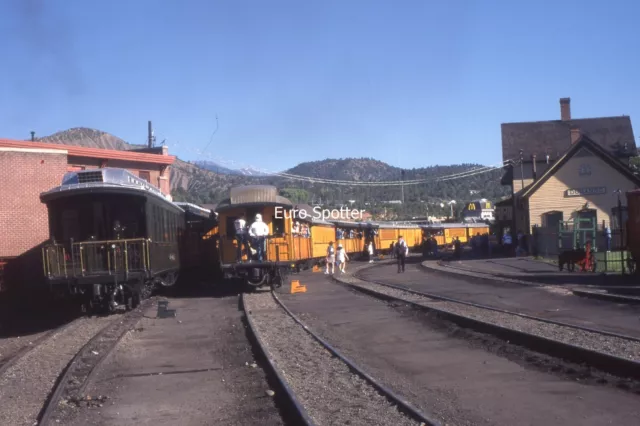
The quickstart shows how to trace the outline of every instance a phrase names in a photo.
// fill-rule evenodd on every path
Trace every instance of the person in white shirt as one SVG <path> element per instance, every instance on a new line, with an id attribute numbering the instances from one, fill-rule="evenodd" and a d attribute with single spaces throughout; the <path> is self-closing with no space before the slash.
<path id="1" fill-rule="evenodd" d="M 254 223 L 251 226 L 249 230 L 249 235 L 252 239 L 253 244 L 257 252 L 258 261 L 262 262 L 264 258 L 266 237 L 269 235 L 269 228 L 267 224 L 263 222 L 261 214 L 256 214 Z"/>
<path id="2" fill-rule="evenodd" d="M 336 262 L 335 250 L 333 241 L 330 241 L 327 250 L 326 265 L 325 274 L 333 274 L 334 272 L 335 260 Z"/>
<path id="3" fill-rule="evenodd" d="M 235 236 L 237 243 L 237 262 L 242 264 L 242 253 L 243 247 L 247 254 L 247 258 L 250 259 L 250 251 L 248 245 L 247 237 L 246 222 L 243 214 L 239 218 L 234 221 L 235 232 Z"/>
<path id="4" fill-rule="evenodd" d="M 346 261 L 350 259 L 349 258 L 346 252 L 341 244 L 339 244 L 337 250 L 336 258 L 336 262 L 338 265 L 339 269 L 341 273 L 345 273 L 345 271 Z"/>
<path id="5" fill-rule="evenodd" d="M 369 257 L 369 263 L 373 263 L 374 261 L 374 254 L 373 243 L 371 242 L 369 242 L 367 249 Z"/>

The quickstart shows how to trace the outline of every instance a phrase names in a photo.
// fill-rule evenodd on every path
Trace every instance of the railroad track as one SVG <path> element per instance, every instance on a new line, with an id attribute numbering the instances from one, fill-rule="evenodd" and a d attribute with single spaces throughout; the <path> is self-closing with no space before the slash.
<path id="1" fill-rule="evenodd" d="M 99 330 L 75 355 L 58 378 L 52 390 L 39 415 L 39 425 L 43 426 L 56 423 L 73 413 L 73 409 L 68 408 L 72 406 L 78 407 L 83 406 L 101 406 L 106 401 L 106 396 L 96 396 L 84 395 L 86 388 L 98 368 L 115 348 L 124 335 L 134 327 L 144 315 L 144 311 L 153 303 L 152 299 L 145 299 L 138 308 L 116 317 L 104 327 Z"/>
<path id="2" fill-rule="evenodd" d="M 344 420 L 351 424 L 386 424 L 405 425 L 414 424 L 440 426 L 439 422 L 421 412 L 395 393 L 374 379 L 355 363 L 344 356 L 307 326 L 284 305 L 274 292 L 242 296 L 242 305 L 246 315 L 249 328 L 266 360 L 273 376 L 277 378 L 290 406 L 294 409 L 299 420 L 296 424 L 312 426 Z M 281 327 L 281 333 L 272 330 Z M 318 388 L 323 394 L 317 396 Z M 252 297 L 262 299 L 247 300 Z M 328 377 L 327 383 L 321 380 Z M 355 395 L 355 400 L 350 400 Z"/>
<path id="3" fill-rule="evenodd" d="M 34 341 L 26 343 L 18 349 L 12 353 L 0 360 L 0 378 L 14 365 L 20 360 L 40 346 L 43 343 L 53 336 L 61 333 L 75 324 L 79 319 L 79 317 L 69 322 L 42 334 L 35 339 Z"/>
<path id="4" fill-rule="evenodd" d="M 363 278 L 361 274 L 365 268 L 360 268 L 351 276 L 333 276 L 334 280 L 360 291 L 381 299 L 406 303 L 422 309 L 426 309 L 458 325 L 494 335 L 513 343 L 519 344 L 533 351 L 540 352 L 579 364 L 587 364 L 608 373 L 622 378 L 631 377 L 636 380 L 640 379 L 640 339 L 630 336 L 565 323 L 474 303 L 411 289 L 382 281 Z"/>

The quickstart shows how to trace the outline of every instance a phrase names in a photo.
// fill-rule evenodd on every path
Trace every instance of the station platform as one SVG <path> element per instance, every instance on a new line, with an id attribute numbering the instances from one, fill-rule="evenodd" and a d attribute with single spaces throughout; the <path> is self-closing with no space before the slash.
<path id="1" fill-rule="evenodd" d="M 427 260 L 421 263 L 423 267 L 434 271 L 455 274 L 477 278 L 490 278 L 507 282 L 540 285 L 559 285 L 571 287 L 580 286 L 605 287 L 630 286 L 638 286 L 638 278 L 630 275 L 577 272 L 559 271 L 558 265 L 547 261 L 539 260 L 529 257 L 505 257 L 507 258 L 468 259 L 445 261 Z"/>

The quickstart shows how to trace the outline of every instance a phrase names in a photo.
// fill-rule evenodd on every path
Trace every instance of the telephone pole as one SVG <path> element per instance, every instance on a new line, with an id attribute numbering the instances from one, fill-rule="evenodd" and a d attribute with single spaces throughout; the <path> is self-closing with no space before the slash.
<path id="1" fill-rule="evenodd" d="M 524 175 L 523 156 L 523 151 L 524 150 L 520 149 L 519 154 L 520 165 L 521 171 L 521 185 L 522 185 L 521 189 L 524 189 Z"/>
<path id="2" fill-rule="evenodd" d="M 405 170 L 401 170 L 401 179 L 403 183 L 401 185 L 401 199 L 403 207 L 404 207 L 405 198 L 404 197 L 404 186 L 405 174 Z"/>

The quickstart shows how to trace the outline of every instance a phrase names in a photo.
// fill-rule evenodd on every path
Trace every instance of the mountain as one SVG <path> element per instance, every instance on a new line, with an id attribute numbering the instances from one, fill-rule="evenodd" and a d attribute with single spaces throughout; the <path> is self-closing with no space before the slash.
<path id="1" fill-rule="evenodd" d="M 443 214 L 449 207 L 441 208 L 440 203 L 455 199 L 459 206 L 472 199 L 485 198 L 496 201 L 509 194 L 510 188 L 501 186 L 500 181 L 503 171 L 498 169 L 447 180 L 437 180 L 442 177 L 454 175 L 483 167 L 477 164 L 463 164 L 443 166 L 434 166 L 404 170 L 404 181 L 426 180 L 418 184 L 408 183 L 402 186 L 360 186 L 320 183 L 311 181 L 306 178 L 367 182 L 402 181 L 403 170 L 372 158 L 343 158 L 302 163 L 284 172 L 300 177 L 295 179 L 265 175 L 259 171 L 251 169 L 230 169 L 213 162 L 201 161 L 191 162 L 177 159 L 171 169 L 171 188 L 175 200 L 203 204 L 216 203 L 229 196 L 229 188 L 240 185 L 268 184 L 277 186 L 282 194 L 296 203 L 321 203 L 328 207 L 339 206 L 353 200 L 352 205 L 357 208 L 366 208 L 375 212 L 387 211 L 387 217 L 393 217 L 392 211 L 401 211 L 403 216 Z M 144 148 L 144 145 L 132 145 L 108 133 L 88 128 L 74 128 L 37 139 L 43 142 L 125 150 Z M 401 208 L 392 201 L 404 199 L 405 203 Z"/>
<path id="2" fill-rule="evenodd" d="M 252 176 L 256 177 L 267 176 L 266 174 L 258 170 L 250 168 L 244 168 L 234 169 L 228 168 L 217 163 L 212 161 L 197 161 L 193 163 L 199 167 L 208 170 L 212 171 L 216 173 L 225 174 L 247 176 Z"/>
<path id="3" fill-rule="evenodd" d="M 43 142 L 90 147 L 118 150 L 127 150 L 145 148 L 147 145 L 132 145 L 117 137 L 105 132 L 88 128 L 72 128 L 67 130 L 58 132 L 42 138 L 37 138 L 38 141 Z"/>
<path id="4" fill-rule="evenodd" d="M 235 175 L 245 175 L 239 170 L 232 169 L 219 165 L 218 163 L 210 161 L 197 161 L 193 164 L 203 169 L 215 172 L 215 173 Z"/>

